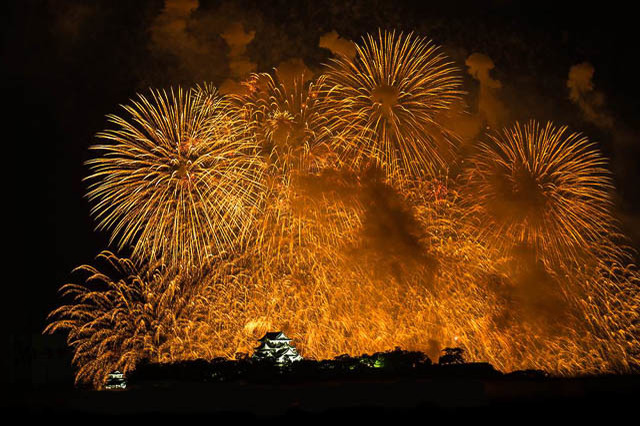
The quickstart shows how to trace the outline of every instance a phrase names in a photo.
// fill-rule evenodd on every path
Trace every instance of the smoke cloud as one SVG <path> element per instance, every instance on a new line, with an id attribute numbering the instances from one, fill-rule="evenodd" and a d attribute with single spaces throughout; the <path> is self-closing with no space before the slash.
<path id="1" fill-rule="evenodd" d="M 228 67 L 224 52 L 225 48 L 224 42 L 219 35 L 204 31 L 199 27 L 199 23 L 195 16 L 199 8 L 199 0 L 166 0 L 163 8 L 150 27 L 151 43 L 151 51 L 160 58 L 172 58 L 177 68 L 176 72 L 183 78 L 189 78 L 193 81 L 204 81 L 219 80 Z"/>
<path id="2" fill-rule="evenodd" d="M 339 204 L 359 212 L 362 222 L 352 245 L 345 247 L 345 253 L 352 258 L 356 264 L 373 265 L 372 273 L 375 278 L 384 281 L 391 278 L 401 285 L 406 285 L 413 273 L 427 274 L 419 281 L 430 284 L 431 280 L 429 276 L 434 273 L 437 267 L 437 261 L 431 254 L 424 228 L 419 221 L 411 204 L 398 189 L 386 182 L 383 172 L 379 168 L 371 167 L 356 173 L 345 170 L 325 170 L 320 174 L 296 178 L 296 189 L 311 198 Z"/>
<path id="3" fill-rule="evenodd" d="M 502 127 L 508 120 L 508 111 L 498 96 L 498 92 L 502 87 L 502 83 L 492 78 L 490 74 L 491 70 L 495 67 L 494 62 L 486 55 L 479 53 L 473 53 L 466 59 L 465 64 L 467 65 L 469 74 L 480 83 L 480 87 L 477 106 L 478 113 L 483 120 L 491 127 L 495 128 Z"/>
<path id="4" fill-rule="evenodd" d="M 313 79 L 315 74 L 305 63 L 301 58 L 291 58 L 280 63 L 277 67 L 278 77 L 283 84 L 288 88 L 293 88 L 295 84 L 303 84 Z"/>
<path id="5" fill-rule="evenodd" d="M 568 326 L 567 321 L 573 320 L 570 314 L 571 308 L 562 291 L 562 286 L 539 259 L 537 259 L 534 250 L 528 247 L 521 246 L 514 249 L 511 255 L 511 259 L 504 266 L 505 278 L 490 283 L 489 288 L 498 297 L 500 309 L 495 319 L 498 326 L 504 329 L 520 324 L 524 324 L 548 335 L 558 335 L 563 328 Z"/>
<path id="6" fill-rule="evenodd" d="M 91 29 L 91 20 L 96 18 L 99 14 L 104 12 L 100 11 L 98 4 L 64 4 L 64 3 L 54 8 L 53 11 L 56 15 L 53 34 L 57 37 L 64 39 L 65 43 L 61 43 L 62 46 L 69 45 L 73 46 L 78 42 L 82 40 Z"/>
<path id="7" fill-rule="evenodd" d="M 606 96 L 602 91 L 596 90 L 594 81 L 595 69 L 591 63 L 583 62 L 570 67 L 566 84 L 571 102 L 578 106 L 585 120 L 611 135 L 614 169 L 621 192 L 627 192 L 627 196 L 632 195 L 632 202 L 638 203 L 637 198 L 633 200 L 633 191 L 637 186 L 640 176 L 637 165 L 637 159 L 639 154 L 638 137 L 637 131 L 614 117 L 606 108 Z M 621 206 L 619 215 L 623 222 L 625 229 L 636 247 L 640 246 L 640 216 L 631 205 Z"/>
<path id="8" fill-rule="evenodd" d="M 368 264 L 377 265 L 379 276 L 390 272 L 399 283 L 405 282 L 403 275 L 413 270 L 425 268 L 430 274 L 434 271 L 436 264 L 436 259 L 429 255 L 429 248 L 425 243 L 426 239 L 422 227 L 416 218 L 409 203 L 398 190 L 387 184 L 377 170 L 370 170 L 365 175 L 365 184 L 362 200 L 365 210 L 361 239 L 361 244 L 358 248 L 358 253 L 365 253 L 373 261 Z"/>
<path id="9" fill-rule="evenodd" d="M 246 52 L 247 46 L 255 37 L 255 31 L 246 31 L 241 22 L 233 22 L 222 32 L 221 36 L 225 41 L 229 48 L 229 52 L 227 56 L 230 73 L 230 77 L 221 84 L 220 92 L 224 94 L 233 93 L 238 93 L 243 90 L 239 82 L 251 73 L 256 71 L 257 64 L 252 62 Z"/>
<path id="10" fill-rule="evenodd" d="M 337 32 L 334 29 L 333 31 L 326 33 L 320 37 L 319 43 L 319 47 L 330 50 L 334 56 L 344 56 L 350 59 L 354 59 L 356 55 L 356 47 L 352 40 L 341 38 Z"/>
<path id="11" fill-rule="evenodd" d="M 594 89 L 593 77 L 595 72 L 593 65 L 587 62 L 585 62 L 572 66 L 569 71 L 567 83 L 569 90 L 569 99 L 574 103 L 579 106 L 587 120 L 601 128 L 611 128 L 614 124 L 613 118 L 602 110 L 605 103 L 605 97 L 603 93 Z"/>

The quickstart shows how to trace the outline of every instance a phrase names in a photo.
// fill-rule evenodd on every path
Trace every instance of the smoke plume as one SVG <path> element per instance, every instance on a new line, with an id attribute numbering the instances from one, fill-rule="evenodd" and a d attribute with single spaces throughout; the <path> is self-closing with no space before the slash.
<path id="1" fill-rule="evenodd" d="M 319 47 L 327 49 L 335 56 L 344 56 L 350 59 L 354 59 L 356 55 L 356 48 L 354 43 L 350 40 L 341 38 L 337 32 L 334 29 L 333 31 L 326 33 L 320 37 L 319 43 Z"/>
<path id="2" fill-rule="evenodd" d="M 477 106 L 478 113 L 489 126 L 495 128 L 500 127 L 506 123 L 508 119 L 508 112 L 502 101 L 498 98 L 498 92 L 502 87 L 502 83 L 492 78 L 490 72 L 495 66 L 490 57 L 480 53 L 474 53 L 469 56 L 465 62 L 468 68 L 468 73 L 480 83 L 480 88 Z"/>
<path id="3" fill-rule="evenodd" d="M 594 89 L 593 78 L 595 71 L 593 65 L 587 62 L 584 62 L 579 64 L 572 66 L 569 71 L 567 83 L 569 90 L 569 99 L 574 103 L 580 107 L 586 119 L 601 128 L 611 128 L 614 124 L 613 118 L 604 111 L 605 97 L 603 93 Z"/>

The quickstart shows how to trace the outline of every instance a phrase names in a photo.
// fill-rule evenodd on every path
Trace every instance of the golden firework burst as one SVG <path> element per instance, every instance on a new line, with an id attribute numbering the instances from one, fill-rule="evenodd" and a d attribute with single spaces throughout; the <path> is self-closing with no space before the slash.
<path id="1" fill-rule="evenodd" d="M 615 220 L 611 214 L 613 185 L 606 160 L 586 137 L 576 133 L 569 133 L 566 127 L 557 127 L 550 123 L 542 126 L 533 120 L 523 126 L 519 124 L 489 136 L 489 141 L 480 144 L 478 152 L 471 158 L 466 191 L 471 203 L 480 215 L 483 224 L 481 231 L 488 241 L 506 248 L 517 245 L 524 245 L 534 248 L 540 255 L 549 254 L 548 258 L 567 259 L 603 246 L 599 243 L 615 231 Z"/>
<path id="2" fill-rule="evenodd" d="M 419 176 L 432 172 L 445 164 L 453 146 L 453 135 L 437 122 L 436 116 L 461 97 L 461 79 L 456 69 L 439 48 L 426 39 L 409 34 L 379 31 L 378 36 L 366 35 L 362 44 L 356 46 L 357 54 L 353 60 L 346 57 L 333 59 L 326 72 L 327 99 L 325 112 L 339 132 L 337 147 L 352 164 L 373 161 L 385 169 L 388 174 L 400 178 L 404 175 Z"/>
<path id="3" fill-rule="evenodd" d="M 270 165 L 270 172 L 287 180 L 290 172 L 303 172 L 316 171 L 326 166 L 332 157 L 329 147 L 331 134 L 326 117 L 320 113 L 319 109 L 321 88 L 324 84 L 324 77 L 320 77 L 317 81 L 307 81 L 304 74 L 298 75 L 288 81 L 284 81 L 276 68 L 273 76 L 266 73 L 252 75 L 244 84 L 247 89 L 245 94 L 231 96 L 232 100 L 255 134 L 264 154 Z"/>
<path id="4" fill-rule="evenodd" d="M 134 259 L 161 259 L 169 264 L 199 264 L 221 250 L 233 249 L 243 242 L 259 199 L 262 165 L 256 154 L 256 144 L 246 130 L 244 122 L 234 115 L 228 104 L 206 86 L 192 91 L 151 91 L 149 98 L 141 95 L 124 108 L 127 118 L 110 115 L 108 120 L 117 127 L 97 134 L 105 142 L 91 147 L 102 155 L 87 162 L 91 169 L 88 197 L 94 204 L 92 211 L 98 222 L 98 229 L 111 229 L 111 241 L 117 240 L 119 248 L 132 245 Z"/>

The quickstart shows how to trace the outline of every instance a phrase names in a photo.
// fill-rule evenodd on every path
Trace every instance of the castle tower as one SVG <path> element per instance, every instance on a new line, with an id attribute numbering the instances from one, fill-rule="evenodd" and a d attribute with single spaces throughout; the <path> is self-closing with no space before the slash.
<path id="1" fill-rule="evenodd" d="M 298 353 L 294 346 L 290 344 L 291 340 L 282 332 L 268 332 L 259 340 L 260 344 L 257 348 L 256 346 L 253 356 L 254 359 L 259 360 L 269 361 L 277 365 L 281 365 L 302 360 L 302 358 Z"/>

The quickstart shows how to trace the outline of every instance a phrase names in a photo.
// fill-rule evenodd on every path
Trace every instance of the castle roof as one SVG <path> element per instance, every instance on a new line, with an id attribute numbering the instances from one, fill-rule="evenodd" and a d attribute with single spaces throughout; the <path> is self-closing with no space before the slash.
<path id="1" fill-rule="evenodd" d="M 261 339 L 257 340 L 261 342 L 268 340 L 274 341 L 272 340 L 281 341 L 288 341 L 286 342 L 292 341 L 281 331 L 277 331 L 279 332 L 267 332 Z"/>
<path id="2" fill-rule="evenodd" d="M 284 347 L 288 347 L 288 340 L 280 341 L 264 340 L 259 341 L 261 342 L 259 346 L 254 348 L 256 350 L 276 350 Z"/>

